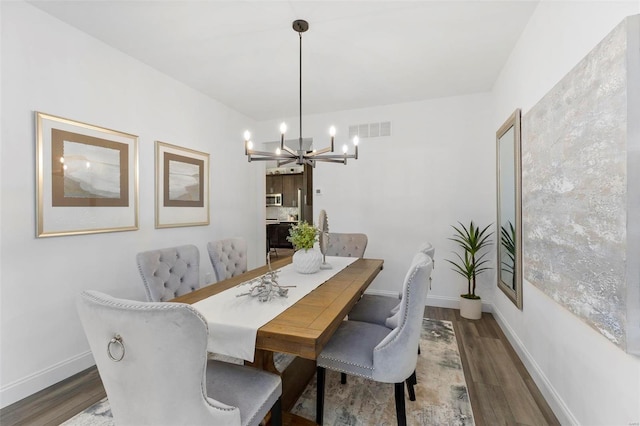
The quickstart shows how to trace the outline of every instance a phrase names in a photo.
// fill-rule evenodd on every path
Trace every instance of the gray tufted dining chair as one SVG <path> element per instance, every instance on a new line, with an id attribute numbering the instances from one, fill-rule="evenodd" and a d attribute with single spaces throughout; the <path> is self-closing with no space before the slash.
<path id="1" fill-rule="evenodd" d="M 244 238 L 231 238 L 214 241 L 208 243 L 207 248 L 212 265 L 218 282 L 231 277 L 239 275 L 247 271 L 247 244 Z"/>
<path id="2" fill-rule="evenodd" d="M 417 360 L 417 351 L 406 348 L 417 347 L 419 342 L 429 279 L 432 269 L 431 259 L 425 253 L 419 252 L 414 256 L 403 284 L 402 300 L 398 325 L 393 329 L 377 324 L 349 320 L 343 321 L 317 358 L 317 390 L 316 423 L 323 425 L 324 392 L 325 370 L 329 369 L 343 373 L 360 376 L 377 382 L 394 383 L 396 410 L 398 425 L 406 426 L 406 418 L 404 394 L 404 381 L 408 384 L 415 371 Z"/>
<path id="3" fill-rule="evenodd" d="M 350 312 L 348 316 L 350 320 L 368 322 L 386 326 L 393 329 L 397 324 L 398 319 L 397 316 L 400 304 L 400 300 L 402 293 L 399 293 L 398 298 L 388 296 L 367 294 L 363 295 Z M 419 246 L 418 251 L 424 253 L 430 257 L 433 265 L 435 265 L 435 248 L 431 243 L 425 242 Z"/>
<path id="4" fill-rule="evenodd" d="M 194 244 L 148 251 L 138 253 L 136 257 L 139 271 L 143 281 L 148 302 L 164 302 L 193 291 L 200 288 L 199 266 L 200 256 L 198 248 Z"/>
<path id="5" fill-rule="evenodd" d="M 355 257 L 363 258 L 368 242 L 368 238 L 366 234 L 358 233 L 329 233 L 329 242 L 327 247 L 326 256 Z"/>
<path id="6" fill-rule="evenodd" d="M 398 323 L 399 309 L 401 302 L 402 293 L 399 293 L 398 299 L 388 296 L 364 294 L 352 309 L 348 315 L 350 320 L 367 322 L 382 325 L 391 328 L 395 328 Z M 433 270 L 435 263 L 435 247 L 429 242 L 425 242 L 419 246 L 418 251 L 427 255 L 431 260 Z M 414 372 L 407 384 L 409 390 L 410 400 L 415 401 L 415 395 L 413 385 L 417 384 L 417 378 Z M 346 384 L 346 376 L 341 376 L 341 382 Z M 418 355 L 421 351 L 420 346 L 418 346 Z"/>
<path id="7" fill-rule="evenodd" d="M 207 323 L 190 304 L 143 302 L 118 299 L 96 291 L 84 291 L 78 299 L 77 309 L 107 395 L 115 423 L 119 425 L 193 425 L 198 424 L 259 425 L 270 410 L 275 424 L 281 424 L 281 378 L 277 375 L 253 368 L 211 360 L 207 360 Z"/>

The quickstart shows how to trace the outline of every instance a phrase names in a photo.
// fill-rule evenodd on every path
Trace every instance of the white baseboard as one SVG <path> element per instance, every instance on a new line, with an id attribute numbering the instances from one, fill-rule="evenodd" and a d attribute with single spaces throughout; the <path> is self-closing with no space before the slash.
<path id="1" fill-rule="evenodd" d="M 552 410 L 562 425 L 580 425 L 578 421 L 564 402 L 560 395 L 556 391 L 532 356 L 527 350 L 520 339 L 515 334 L 512 328 L 506 322 L 498 310 L 492 309 L 494 317 L 513 348 L 516 352 Z"/>
<path id="2" fill-rule="evenodd" d="M 438 296 L 428 295 L 425 306 L 432 306 L 444 308 L 459 309 L 459 297 L 454 297 Z M 390 297 L 398 297 L 398 293 L 393 291 L 383 290 L 370 289 L 365 291 L 366 294 L 378 295 Z M 482 305 L 482 312 L 493 312 L 493 305 L 490 303 L 488 303 L 483 300 Z"/>
<path id="3" fill-rule="evenodd" d="M 434 296 L 430 295 L 427 298 L 426 306 L 431 306 L 444 308 L 459 309 L 459 297 Z M 482 312 L 493 312 L 493 304 L 488 303 L 483 300 L 482 305 Z"/>
<path id="4" fill-rule="evenodd" d="M 438 296 L 428 295 L 425 306 L 432 306 L 444 308 L 459 309 L 459 297 L 454 297 Z M 365 291 L 366 294 L 378 295 L 390 297 L 398 297 L 398 293 L 396 292 L 385 290 L 370 289 Z M 493 305 L 490 303 L 488 303 L 483 300 L 482 305 L 482 312 L 493 312 Z"/>
<path id="5" fill-rule="evenodd" d="M 0 388 L 0 408 L 3 408 L 67 378 L 96 364 L 90 350 L 83 353 L 53 365 Z"/>

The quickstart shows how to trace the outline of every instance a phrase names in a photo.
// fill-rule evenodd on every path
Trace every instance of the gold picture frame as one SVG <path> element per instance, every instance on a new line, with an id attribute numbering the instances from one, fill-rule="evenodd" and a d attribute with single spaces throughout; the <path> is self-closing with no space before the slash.
<path id="1" fill-rule="evenodd" d="M 159 141 L 155 141 L 156 173 L 155 181 L 156 185 L 155 228 L 161 228 L 191 226 L 204 226 L 210 224 L 209 197 L 209 154 Z"/>
<path id="2" fill-rule="evenodd" d="M 37 215 L 36 237 L 62 236 L 138 230 L 138 137 L 133 135 L 36 111 L 36 153 Z"/>

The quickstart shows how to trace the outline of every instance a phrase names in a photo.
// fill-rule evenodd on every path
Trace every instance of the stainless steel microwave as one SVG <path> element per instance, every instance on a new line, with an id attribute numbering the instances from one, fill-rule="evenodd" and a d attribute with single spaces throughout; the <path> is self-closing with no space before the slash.
<path id="1" fill-rule="evenodd" d="M 281 192 L 276 194 L 266 194 L 266 206 L 282 206 L 282 196 Z"/>

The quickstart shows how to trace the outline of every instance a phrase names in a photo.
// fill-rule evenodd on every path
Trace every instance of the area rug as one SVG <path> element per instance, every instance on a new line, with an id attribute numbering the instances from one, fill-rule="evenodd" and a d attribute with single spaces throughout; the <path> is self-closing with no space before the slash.
<path id="1" fill-rule="evenodd" d="M 408 425 L 473 425 L 474 421 L 452 322 L 424 319 L 421 335 L 421 352 L 419 356 L 416 370 L 418 383 L 415 387 L 416 401 L 409 401 L 408 396 L 405 403 Z M 325 395 L 324 424 L 352 426 L 365 425 L 396 425 L 394 385 L 378 383 L 358 377 L 348 376 L 346 385 L 340 384 L 340 374 L 327 369 L 325 383 Z M 314 377 L 294 406 L 293 413 L 309 419 L 315 419 L 315 410 L 316 382 Z"/>
<path id="2" fill-rule="evenodd" d="M 416 401 L 406 400 L 407 421 L 409 425 L 422 426 L 440 425 L 467 426 L 474 424 L 473 416 L 455 335 L 451 321 L 446 321 L 424 319 L 421 335 L 421 353 L 418 357 L 417 371 Z M 397 425 L 395 412 L 394 391 L 392 384 L 383 384 L 348 375 L 347 385 L 340 385 L 340 374 L 327 370 L 325 396 L 324 424 L 338 426 Z M 109 426 L 114 425 L 108 402 L 105 398 L 63 424 L 69 426 Z M 315 376 L 294 406 L 292 412 L 308 419 L 315 419 Z"/>

